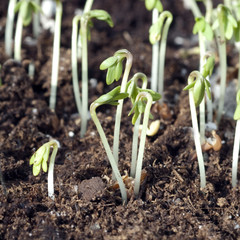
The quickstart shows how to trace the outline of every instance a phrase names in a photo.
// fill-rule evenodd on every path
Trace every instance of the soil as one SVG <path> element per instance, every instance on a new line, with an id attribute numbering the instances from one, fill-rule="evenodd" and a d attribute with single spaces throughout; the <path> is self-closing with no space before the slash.
<path id="1" fill-rule="evenodd" d="M 193 70 L 198 69 L 198 55 L 186 54 L 188 50 L 198 45 L 191 32 L 194 22 L 192 13 L 184 8 L 182 1 L 162 1 L 165 9 L 170 10 L 175 18 L 169 32 L 166 62 L 164 99 L 173 115 L 167 120 L 157 112 L 153 112 L 155 119 L 161 118 L 161 126 L 157 135 L 147 138 L 144 158 L 143 169 L 148 173 L 141 187 L 141 195 L 137 200 L 131 195 L 127 204 L 122 205 L 119 189 L 113 190 L 109 181 L 111 177 L 111 169 L 105 152 L 93 122 L 89 119 L 87 132 L 84 138 L 80 138 L 80 120 L 74 100 L 71 73 L 71 24 L 75 9 L 83 7 L 84 1 L 63 1 L 63 10 L 60 69 L 59 76 L 56 112 L 51 111 L 48 106 L 52 57 L 52 34 L 45 30 L 39 38 L 36 46 L 30 46 L 23 40 L 22 59 L 21 63 L 15 61 L 4 54 L 4 33 L 8 1 L 4 0 L 0 6 L 0 57 L 2 85 L 0 89 L 0 154 L 2 177 L 0 188 L 0 239 L 150 239 L 238 239 L 240 235 L 240 188 L 231 188 L 231 166 L 235 121 L 224 116 L 217 131 L 223 142 L 222 149 L 217 152 L 211 150 L 205 154 L 205 161 L 207 180 L 207 187 L 200 190 L 198 162 L 190 157 L 194 154 L 194 145 L 191 128 L 191 122 L 188 98 L 188 93 L 182 90 L 186 84 L 188 74 Z M 99 70 L 100 63 L 119 49 L 126 48 L 133 54 L 134 59 L 131 75 L 137 72 L 143 72 L 150 77 L 151 63 L 151 47 L 148 40 L 148 31 L 151 21 L 151 13 L 146 10 L 143 1 L 126 1 L 95 0 L 92 9 L 103 9 L 109 12 L 115 24 L 114 28 L 107 27 L 105 23 L 94 21 L 94 27 L 91 32 L 92 39 L 89 43 L 89 79 L 97 79 L 97 86 L 89 85 L 89 104 L 98 97 L 113 88 L 105 84 L 105 72 Z M 33 176 L 29 160 L 34 151 L 52 138 L 57 139 L 61 146 L 57 155 L 54 172 L 55 200 L 49 199 L 47 195 L 47 174 L 42 172 L 37 177 Z M 119 168 L 122 175 L 130 170 L 132 131 L 131 121 L 127 114 L 131 108 L 130 103 L 126 102 L 123 113 L 120 138 L 120 157 Z M 112 145 L 115 108 L 108 106 L 100 109 L 98 116 L 111 144 Z M 237 55 L 229 52 L 229 65 L 233 69 L 231 77 L 235 79 L 237 72 Z M 34 78 L 29 77 L 27 73 L 29 62 L 34 62 L 36 68 Z M 32 35 L 31 26 L 24 28 L 24 38 Z"/>

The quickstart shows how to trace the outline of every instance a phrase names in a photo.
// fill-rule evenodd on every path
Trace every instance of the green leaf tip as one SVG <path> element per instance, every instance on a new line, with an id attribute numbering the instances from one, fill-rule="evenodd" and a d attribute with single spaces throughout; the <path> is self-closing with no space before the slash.
<path id="1" fill-rule="evenodd" d="M 236 96 L 236 102 L 237 104 L 233 119 L 235 120 L 239 120 L 240 118 L 240 89 L 239 89 Z"/>
<path id="2" fill-rule="evenodd" d="M 89 18 L 95 18 L 99 20 L 106 21 L 104 22 L 108 23 L 109 26 L 112 27 L 114 26 L 112 19 L 109 13 L 104 10 L 96 9 L 94 10 L 92 10 L 86 13 L 87 14 L 89 15 Z"/>
<path id="3" fill-rule="evenodd" d="M 145 5 L 146 9 L 150 11 L 154 9 L 155 8 L 160 12 L 164 11 L 163 10 L 163 7 L 161 1 L 159 0 L 145 0 Z"/>
<path id="4" fill-rule="evenodd" d="M 213 31 L 209 23 L 207 22 L 206 21 L 204 17 L 198 17 L 195 19 L 195 23 L 193 29 L 193 34 L 196 34 L 200 32 L 204 35 L 207 40 L 211 41 L 213 39 L 214 35 Z"/>

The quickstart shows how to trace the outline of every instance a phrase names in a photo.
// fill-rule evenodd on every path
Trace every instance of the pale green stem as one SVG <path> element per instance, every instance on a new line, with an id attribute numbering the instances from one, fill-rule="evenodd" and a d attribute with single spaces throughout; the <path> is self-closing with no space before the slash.
<path id="1" fill-rule="evenodd" d="M 39 10 L 38 12 L 33 14 L 33 36 L 36 38 L 38 38 L 40 31 L 40 15 Z M 39 7 L 40 3 L 40 0 L 35 0 L 35 2 Z"/>
<path id="2" fill-rule="evenodd" d="M 197 118 L 196 107 L 194 102 L 193 89 L 190 89 L 189 92 L 189 99 L 191 114 L 193 131 L 194 135 L 194 139 L 195 145 L 198 161 L 200 177 L 200 187 L 203 188 L 206 186 L 206 182 L 205 169 L 202 151 L 200 139 L 200 136 L 198 128 L 198 123 Z M 190 76 L 189 76 L 188 84 L 192 83 L 192 76 Z M 194 76 L 196 74 L 198 75 L 199 73 L 194 72 L 190 74 L 190 75 L 192 74 Z"/>
<path id="3" fill-rule="evenodd" d="M 133 139 L 132 146 L 132 156 L 131 161 L 130 176 L 134 178 L 135 176 L 136 169 L 137 157 L 138 142 L 139 130 L 140 121 L 141 117 L 139 116 L 134 125 Z M 146 89 L 147 87 L 147 78 L 145 74 L 139 73 L 137 73 L 133 76 L 135 84 L 137 85 L 138 78 L 141 78 L 143 82 L 142 87 L 142 89 Z"/>
<path id="4" fill-rule="evenodd" d="M 233 148 L 233 154 L 232 171 L 232 186 L 235 187 L 236 187 L 237 183 L 237 179 L 238 165 L 239 152 L 240 136 L 240 120 L 237 120 L 235 131 L 234 145 Z"/>
<path id="5" fill-rule="evenodd" d="M 61 27 L 62 9 L 62 5 L 61 1 L 56 1 L 56 9 L 55 22 L 54 37 L 53 50 L 52 65 L 51 84 L 50 101 L 49 105 L 52 110 L 54 110 L 56 105 L 57 85 L 58 79 L 59 63 L 60 51 L 60 47 Z"/>
<path id="6" fill-rule="evenodd" d="M 145 148 L 146 135 L 147 131 L 148 125 L 149 116 L 152 104 L 152 98 L 151 94 L 144 92 L 142 92 L 138 94 L 136 101 L 140 98 L 143 97 L 147 98 L 147 102 L 144 114 L 143 123 L 140 140 L 138 156 L 137 161 L 136 171 L 134 183 L 134 193 L 136 197 L 140 194 L 139 193 L 141 182 L 142 165 L 144 152 Z"/>
<path id="7" fill-rule="evenodd" d="M 48 197 L 52 199 L 53 201 L 55 197 L 54 196 L 54 168 L 55 160 L 58 150 L 58 145 L 56 141 L 54 140 L 48 143 L 53 147 L 53 149 L 50 159 L 48 173 Z"/>
<path id="8" fill-rule="evenodd" d="M 15 34 L 14 47 L 14 59 L 18 61 L 21 61 L 21 52 L 22 36 L 23 24 L 23 20 L 21 15 L 19 11 L 18 13 L 18 16 L 17 21 Z"/>
<path id="9" fill-rule="evenodd" d="M 200 104 L 199 108 L 200 112 L 199 114 L 200 124 L 200 134 L 201 144 L 203 144 L 205 140 L 205 96 Z M 205 38 L 201 32 L 199 32 L 199 39 L 200 57 L 200 72 L 204 71 L 203 70 L 205 53 L 206 53 Z"/>
<path id="10" fill-rule="evenodd" d="M 86 13 L 90 11 L 93 3 L 93 0 L 87 0 L 84 7 L 83 13 Z"/>
<path id="11" fill-rule="evenodd" d="M 78 69 L 77 50 L 77 45 L 78 27 L 78 23 L 81 19 L 81 16 L 76 16 L 73 18 L 72 25 L 72 44 L 71 48 L 72 68 L 72 75 L 73 85 L 74 95 L 78 111 L 78 112 L 81 117 L 82 106 L 80 94 L 79 84 L 78 75 Z"/>
<path id="12" fill-rule="evenodd" d="M 205 19 L 209 24 L 211 23 L 212 13 L 212 6 L 213 8 L 212 4 L 212 0 L 206 0 L 204 1 L 206 9 Z"/>
<path id="13" fill-rule="evenodd" d="M 113 150 L 114 159 L 118 165 L 118 157 L 119 147 L 120 129 L 121 119 L 123 104 L 123 99 L 118 101 L 119 104 L 118 104 L 116 113 L 114 133 Z M 126 87 L 128 79 L 132 64 L 132 55 L 129 51 L 125 50 L 124 50 L 127 60 L 126 59 L 126 64 L 125 69 L 122 80 L 120 92 L 122 93 L 126 92 Z M 114 174 L 113 177 L 114 179 Z"/>
<path id="14" fill-rule="evenodd" d="M 208 97 L 206 98 L 207 104 L 207 121 L 209 122 L 213 122 L 213 110 L 212 99 L 209 99 Z M 205 78 L 209 81 L 209 77 Z"/>
<path id="15" fill-rule="evenodd" d="M 165 61 L 166 47 L 168 32 L 170 25 L 173 19 L 171 13 L 167 11 L 165 11 L 161 14 L 164 14 L 164 18 L 167 18 L 164 24 L 162 32 L 160 47 L 158 63 L 158 83 L 159 81 L 158 89 L 158 93 L 160 93 L 162 97 L 163 95 L 164 87 L 164 73 Z M 163 97 L 161 98 L 160 102 L 163 101 Z"/>
<path id="16" fill-rule="evenodd" d="M 83 137 L 84 137 L 85 134 L 87 129 L 88 111 L 88 57 L 87 38 L 87 21 L 89 20 L 83 17 L 81 19 L 81 32 L 82 52 L 82 105 L 81 124 L 81 131 L 80 136 Z"/>
<path id="17" fill-rule="evenodd" d="M 9 3 L 7 17 L 6 21 L 5 34 L 5 53 L 9 56 L 11 57 L 12 56 L 12 52 L 13 34 L 14 16 L 15 16 L 14 9 L 16 4 L 16 0 L 10 0 Z"/>
<path id="18" fill-rule="evenodd" d="M 157 41 L 156 43 L 152 45 L 152 58 L 151 75 L 151 87 L 153 91 L 157 91 L 157 87 L 158 67 L 158 62 L 159 46 L 159 42 Z M 155 7 L 152 12 L 152 24 L 153 24 L 157 21 L 158 17 L 158 11 Z"/>
<path id="19" fill-rule="evenodd" d="M 226 41 L 225 41 L 223 25 L 220 22 L 220 32 L 219 30 L 220 35 L 217 39 L 218 47 L 220 62 L 220 74 L 221 78 L 220 85 L 220 95 L 218 107 L 217 116 L 217 125 L 219 125 L 223 113 L 224 107 L 224 103 L 226 84 L 226 79 L 227 67 L 226 48 Z M 217 34 L 216 36 L 218 36 Z"/>
<path id="20" fill-rule="evenodd" d="M 238 56 L 239 60 L 238 63 L 239 61 L 238 75 L 238 80 L 237 89 L 240 89 L 240 47 L 238 47 Z"/>
<path id="21" fill-rule="evenodd" d="M 194 18 L 201 17 L 202 15 L 200 10 L 195 0 L 188 0 L 190 3 L 190 7 L 192 12 L 194 16 Z"/>
<path id="22" fill-rule="evenodd" d="M 93 120 L 95 124 L 99 134 L 104 147 L 108 158 L 114 174 L 116 178 L 119 185 L 120 190 L 122 198 L 123 203 L 127 203 L 127 195 L 125 185 L 123 181 L 120 173 L 116 162 L 113 155 L 105 134 L 98 118 L 96 112 L 96 108 L 100 105 L 92 103 L 90 107 L 90 111 L 92 119 Z"/>

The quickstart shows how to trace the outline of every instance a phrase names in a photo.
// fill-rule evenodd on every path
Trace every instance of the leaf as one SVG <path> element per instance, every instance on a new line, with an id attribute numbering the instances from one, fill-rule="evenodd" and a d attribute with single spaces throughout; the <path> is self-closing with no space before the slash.
<path id="1" fill-rule="evenodd" d="M 161 1 L 159 0 L 157 0 L 157 4 L 156 2 L 155 7 L 159 12 L 162 12 L 163 11 L 163 7 Z"/>
<path id="2" fill-rule="evenodd" d="M 91 18 L 95 18 L 99 20 L 101 20 L 107 22 L 110 27 L 114 27 L 112 26 L 114 25 L 111 17 L 107 12 L 103 10 L 95 9 L 96 10 L 92 10 L 86 14 L 89 14 L 90 19 Z"/>
<path id="3" fill-rule="evenodd" d="M 161 25 L 163 25 L 158 21 L 152 25 L 149 30 L 149 40 L 151 44 L 155 44 L 156 42 L 160 40 L 161 36 Z"/>
<path id="4" fill-rule="evenodd" d="M 239 42 L 240 40 L 240 21 L 237 22 L 238 26 L 235 28 L 234 29 L 234 37 L 236 42 Z"/>
<path id="5" fill-rule="evenodd" d="M 34 164 L 35 154 L 35 152 L 30 159 L 29 164 L 32 165 Z"/>
<path id="6" fill-rule="evenodd" d="M 205 79 L 208 75 L 210 77 L 212 74 L 215 62 L 215 60 L 213 56 L 209 56 L 211 57 L 208 57 L 206 62 L 203 67 L 203 71 L 202 74 Z"/>
<path id="7" fill-rule="evenodd" d="M 230 40 L 233 34 L 233 28 L 230 22 L 227 22 L 226 24 L 225 31 L 225 35 L 226 39 Z"/>
<path id="8" fill-rule="evenodd" d="M 205 89 L 205 84 L 204 84 L 202 79 L 197 79 L 193 89 L 193 93 L 195 105 L 198 106 L 202 101 L 204 97 Z"/>
<path id="9" fill-rule="evenodd" d="M 193 82 L 185 87 L 183 90 L 188 90 L 194 87 L 194 86 L 196 82 L 195 80 L 194 82 Z"/>
<path id="10" fill-rule="evenodd" d="M 102 62 L 100 66 L 100 70 L 105 70 L 114 65 L 118 59 L 116 56 L 112 56 L 108 58 Z"/>
<path id="11" fill-rule="evenodd" d="M 138 91 L 141 92 L 149 92 L 147 93 L 151 94 L 152 98 L 152 101 L 156 101 L 160 100 L 162 96 L 160 96 L 162 95 L 150 89 L 142 89 L 138 88 Z"/>
<path id="12" fill-rule="evenodd" d="M 15 13 L 18 12 L 22 4 L 23 0 L 22 0 L 18 2 L 17 2 L 15 6 L 14 11 Z"/>
<path id="13" fill-rule="evenodd" d="M 114 77 L 117 82 L 120 78 L 121 78 L 123 69 L 122 62 L 123 61 L 118 61 L 115 68 L 115 76 Z"/>
<path id="14" fill-rule="evenodd" d="M 209 99 L 211 100 L 211 93 L 209 89 L 210 85 L 209 81 L 207 80 L 204 81 L 206 93 Z"/>
<path id="15" fill-rule="evenodd" d="M 212 41 L 214 36 L 213 30 L 212 29 L 210 25 L 208 25 L 210 24 L 206 22 L 205 28 L 203 32 L 203 34 L 206 38 L 207 40 Z"/>
<path id="16" fill-rule="evenodd" d="M 47 163 L 49 156 L 50 151 L 50 147 L 49 143 L 46 147 L 46 150 L 43 156 L 42 164 L 42 168 L 44 172 L 47 172 Z"/>
<path id="17" fill-rule="evenodd" d="M 145 0 L 145 5 L 146 9 L 150 11 L 151 10 L 154 8 L 157 2 L 156 0 Z"/>
<path id="18" fill-rule="evenodd" d="M 39 165 L 33 165 L 33 175 L 36 176 L 40 173 L 41 168 L 41 164 Z"/>
<path id="19" fill-rule="evenodd" d="M 203 32 L 205 28 L 206 24 L 204 17 L 199 17 L 195 19 L 195 23 L 193 29 L 193 34 L 197 34 L 199 32 Z"/>
<path id="20" fill-rule="evenodd" d="M 137 102 L 137 106 L 138 110 L 141 114 L 144 113 L 146 105 L 144 101 L 140 100 Z"/>
<path id="21" fill-rule="evenodd" d="M 42 159 L 46 149 L 46 145 L 45 144 L 43 145 L 35 152 L 34 165 L 41 165 Z"/>
<path id="22" fill-rule="evenodd" d="M 114 65 L 110 67 L 109 66 L 107 73 L 106 79 L 106 83 L 109 85 L 113 83 L 115 79 L 115 66 Z"/>
<path id="23" fill-rule="evenodd" d="M 235 120 L 239 120 L 240 118 L 240 104 L 238 104 L 235 111 L 233 119 Z"/>

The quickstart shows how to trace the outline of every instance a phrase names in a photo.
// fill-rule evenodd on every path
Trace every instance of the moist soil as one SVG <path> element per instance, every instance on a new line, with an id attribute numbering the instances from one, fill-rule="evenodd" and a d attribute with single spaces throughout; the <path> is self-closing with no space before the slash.
<path id="1" fill-rule="evenodd" d="M 223 116 L 217 133 L 224 142 L 220 151 L 211 150 L 205 154 L 205 162 L 207 181 L 207 187 L 200 190 L 198 163 L 193 157 L 195 149 L 192 135 L 188 93 L 182 90 L 187 83 L 187 76 L 193 70 L 198 69 L 199 57 L 190 50 L 198 44 L 197 39 L 191 34 L 194 20 L 191 12 L 183 7 L 182 1 L 163 1 L 164 9 L 170 10 L 174 17 L 169 33 L 166 60 L 164 100 L 172 113 L 168 119 L 153 108 L 154 119 L 161 119 L 160 129 L 155 136 L 147 138 L 144 156 L 143 168 L 147 174 L 141 186 L 141 195 L 135 200 L 130 191 L 128 204 L 122 205 L 120 192 L 111 180 L 111 168 L 95 126 L 89 118 L 86 136 L 80 139 L 80 122 L 73 95 L 71 71 L 71 25 L 75 9 L 83 7 L 84 1 L 63 1 L 63 14 L 59 77 L 56 112 L 51 111 L 48 106 L 52 58 L 52 34 L 48 31 L 42 31 L 36 45 L 29 45 L 25 39 L 32 34 L 31 26 L 23 29 L 22 63 L 14 61 L 4 54 L 4 33 L 8 1 L 1 1 L 0 12 L 0 56 L 2 85 L 0 89 L 0 154 L 2 177 L 0 188 L 0 239 L 238 239 L 240 235 L 240 222 L 239 213 L 240 196 L 239 187 L 232 189 L 231 184 L 231 167 L 235 122 Z M 151 65 L 151 47 L 148 40 L 148 30 L 151 23 L 151 13 L 146 10 L 143 1 L 126 1 L 96 0 L 92 9 L 103 9 L 109 12 L 115 24 L 114 28 L 110 28 L 105 24 L 95 20 L 89 45 L 89 80 L 89 104 L 101 95 L 114 88 L 105 84 L 106 72 L 98 70 L 100 63 L 119 49 L 128 49 L 133 55 L 134 60 L 131 75 L 137 72 L 143 72 L 150 77 Z M 33 176 L 29 161 L 32 154 L 43 144 L 53 138 L 61 142 L 54 169 L 55 201 L 47 197 L 47 174 L 42 172 L 37 177 Z M 130 169 L 132 134 L 131 118 L 127 116 L 131 106 L 127 101 L 124 107 L 120 137 L 119 169 L 122 175 L 127 174 Z M 115 107 L 107 106 L 99 109 L 98 116 L 111 144 L 113 137 Z M 232 78 L 236 78 L 237 70 L 237 55 L 233 52 L 228 52 Z M 28 77 L 28 66 L 32 61 L 36 67 L 34 77 Z"/>

